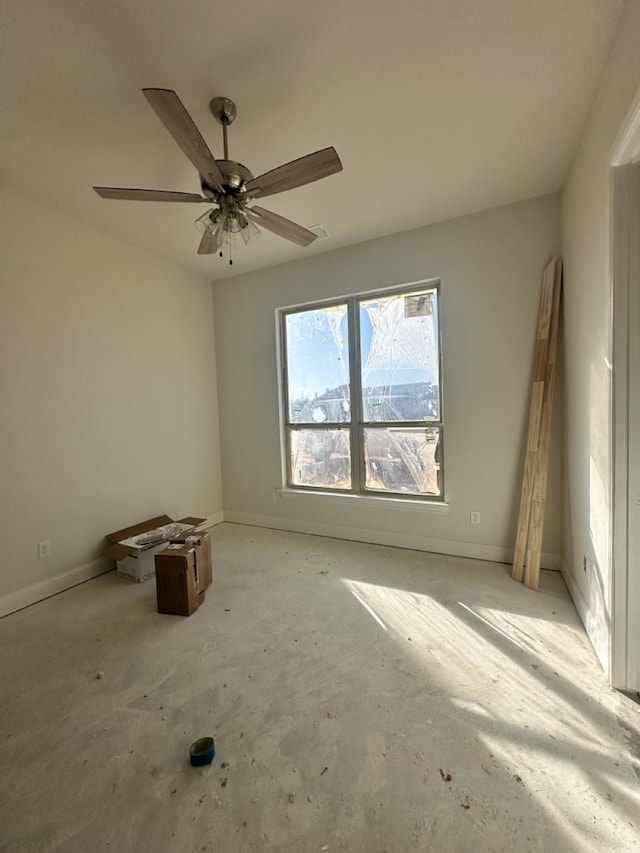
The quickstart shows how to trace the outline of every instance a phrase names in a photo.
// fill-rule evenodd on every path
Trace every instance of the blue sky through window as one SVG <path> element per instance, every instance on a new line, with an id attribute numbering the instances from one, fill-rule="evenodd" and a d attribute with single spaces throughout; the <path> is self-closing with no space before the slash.
<path id="1" fill-rule="evenodd" d="M 361 301 L 359 310 L 362 376 L 363 388 L 423 382 L 438 383 L 438 306 L 435 292 L 424 291 L 433 293 L 431 315 L 405 317 L 404 295 L 391 295 Z M 292 404 L 299 400 L 312 400 L 330 391 L 349 385 L 349 365 L 347 308 L 345 304 L 318 308 L 286 315 L 287 350 L 287 374 L 289 399 Z"/>

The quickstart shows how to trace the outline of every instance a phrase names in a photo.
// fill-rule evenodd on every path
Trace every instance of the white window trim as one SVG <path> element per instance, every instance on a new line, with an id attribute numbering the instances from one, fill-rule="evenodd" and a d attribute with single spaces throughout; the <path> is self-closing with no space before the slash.
<path id="1" fill-rule="evenodd" d="M 298 487 L 289 483 L 287 428 L 288 424 L 286 367 L 284 357 L 284 318 L 289 314 L 368 298 L 376 296 L 380 297 L 422 289 L 435 289 L 437 293 L 438 317 L 438 370 L 440 418 L 436 425 L 440 430 L 440 435 L 444 436 L 444 409 L 442 389 L 442 310 L 440 278 L 436 277 L 379 288 L 280 307 L 275 310 L 278 385 L 279 426 L 282 487 L 274 491 L 274 496 L 290 499 L 302 495 L 322 498 L 324 504 L 331 499 L 339 501 L 358 501 L 360 506 L 379 507 L 384 504 L 391 509 L 416 509 L 421 511 L 425 509 L 448 510 L 444 487 L 441 496 L 391 493 L 368 491 L 335 490 L 310 487 Z M 444 472 L 444 444 L 443 440 L 441 468 L 443 486 L 445 485 Z M 345 424 L 350 429 L 362 427 L 362 422 Z M 425 427 L 434 426 L 428 422 L 424 422 Z M 351 350 L 351 333 L 350 329 L 350 354 Z"/>
<path id="2" fill-rule="evenodd" d="M 367 494 L 356 492 L 349 492 L 325 491 L 321 489 L 298 489 L 294 487 L 284 486 L 276 491 L 277 496 L 286 500 L 297 500 L 301 495 L 303 500 L 321 497 L 324 503 L 336 502 L 336 505 L 345 501 L 354 502 L 363 508 L 383 508 L 391 510 L 422 512 L 426 509 L 438 511 L 448 511 L 449 503 L 443 500 L 435 500 L 431 498 L 399 497 L 393 493 Z"/>

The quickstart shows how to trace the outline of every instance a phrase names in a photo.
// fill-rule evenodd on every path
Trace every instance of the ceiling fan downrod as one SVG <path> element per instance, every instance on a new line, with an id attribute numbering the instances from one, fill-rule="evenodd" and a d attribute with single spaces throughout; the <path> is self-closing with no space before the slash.
<path id="1" fill-rule="evenodd" d="M 222 126 L 223 132 L 224 159 L 228 161 L 228 144 L 227 129 L 233 122 L 237 113 L 237 109 L 235 104 L 231 99 L 224 97 L 214 97 L 210 103 L 210 109 L 213 115 Z"/>

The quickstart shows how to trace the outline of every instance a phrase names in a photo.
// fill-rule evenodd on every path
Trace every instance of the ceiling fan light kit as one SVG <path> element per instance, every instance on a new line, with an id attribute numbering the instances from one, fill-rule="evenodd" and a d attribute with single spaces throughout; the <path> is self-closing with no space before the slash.
<path id="1" fill-rule="evenodd" d="M 124 200 L 171 202 L 209 203 L 215 206 L 194 221 L 202 236 L 197 254 L 228 254 L 230 263 L 235 234 L 239 234 L 246 246 L 260 235 L 260 226 L 303 247 L 310 245 L 319 235 L 259 205 L 248 206 L 257 199 L 308 184 L 340 171 L 344 168 L 334 147 L 326 148 L 285 164 L 255 178 L 245 166 L 228 158 L 228 127 L 234 122 L 237 112 L 235 103 L 227 97 L 216 97 L 210 101 L 210 110 L 223 129 L 223 159 L 215 160 L 201 134 L 174 90 L 158 89 L 142 89 L 143 93 L 164 125 L 198 172 L 202 194 L 157 190 L 107 187 L 93 187 L 101 198 Z"/>

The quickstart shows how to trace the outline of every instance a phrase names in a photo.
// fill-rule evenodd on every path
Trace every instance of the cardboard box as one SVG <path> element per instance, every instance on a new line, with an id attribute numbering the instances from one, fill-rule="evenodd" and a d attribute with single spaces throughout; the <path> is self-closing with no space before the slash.
<path id="1" fill-rule="evenodd" d="M 155 570 L 158 613 L 188 616 L 192 614 L 204 600 L 204 590 L 198 590 L 198 578 L 196 566 L 196 553 L 199 549 L 199 545 L 178 543 L 172 543 L 155 555 Z"/>
<path id="2" fill-rule="evenodd" d="M 194 532 L 171 538 L 171 542 L 196 546 L 195 558 L 197 579 L 197 587 L 199 592 L 203 592 L 211 586 L 213 567 L 210 535 L 208 531 Z"/>
<path id="3" fill-rule="evenodd" d="M 166 515 L 161 515 L 106 535 L 109 544 L 103 552 L 103 556 L 115 559 L 117 564 L 117 573 L 121 576 L 140 582 L 153 578 L 155 571 L 154 559 L 157 552 L 163 549 L 173 536 L 182 535 L 193 530 L 197 525 L 202 523 L 205 519 L 194 517 L 188 517 L 175 521 Z"/>
<path id="4" fill-rule="evenodd" d="M 155 556 L 155 570 L 158 612 L 179 615 L 190 615 L 204 602 L 206 589 L 212 584 L 212 570 L 211 541 L 208 531 L 187 533 L 172 540 L 171 544 L 158 552 Z"/>

